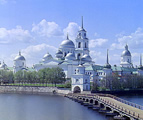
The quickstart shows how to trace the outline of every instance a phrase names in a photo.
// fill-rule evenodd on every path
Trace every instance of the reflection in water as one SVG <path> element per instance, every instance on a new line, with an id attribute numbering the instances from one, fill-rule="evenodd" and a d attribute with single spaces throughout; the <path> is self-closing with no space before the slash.
<path id="1" fill-rule="evenodd" d="M 52 94 L 47 95 L 43 95 L 23 94 L 0 94 L 0 120 L 105 120 L 109 119 L 107 118 L 103 115 L 99 113 L 81 105 L 80 104 L 70 100 L 70 99 L 61 96 L 55 95 L 50 95 Z"/>

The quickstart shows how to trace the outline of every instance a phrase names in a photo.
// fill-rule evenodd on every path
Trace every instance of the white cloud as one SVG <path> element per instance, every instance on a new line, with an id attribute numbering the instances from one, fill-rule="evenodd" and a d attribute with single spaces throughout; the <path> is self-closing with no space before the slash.
<path id="1" fill-rule="evenodd" d="M 124 36 L 126 35 L 122 36 L 120 35 L 117 40 L 117 43 L 113 43 L 111 46 L 111 49 L 123 49 L 123 47 L 124 47 L 126 43 L 130 46 L 128 47 L 134 48 L 138 48 L 136 49 L 141 48 L 142 48 L 143 44 L 143 32 L 142 28 L 138 28 L 135 32 L 130 34 L 131 35 L 128 35 Z"/>
<path id="2" fill-rule="evenodd" d="M 33 62 L 34 64 L 37 63 L 42 59 L 43 55 L 47 53 L 47 52 L 51 53 L 54 52 L 54 55 L 57 49 L 56 47 L 48 45 L 49 44 L 42 43 L 44 44 L 33 45 L 29 46 L 26 48 L 21 50 L 22 55 L 26 58 L 27 64 L 28 66 L 32 66 Z M 15 54 L 13 55 L 12 56 L 12 57 L 17 55 Z"/>
<path id="3" fill-rule="evenodd" d="M 70 22 L 67 27 L 63 30 L 64 34 L 64 38 L 67 34 L 68 33 L 70 39 L 72 39 L 72 40 L 76 38 L 77 34 L 77 33 L 79 29 L 80 28 L 78 24 L 73 22 Z"/>
<path id="4" fill-rule="evenodd" d="M 47 22 L 44 18 L 40 23 L 36 24 L 33 24 L 32 31 L 33 32 L 41 36 L 49 37 L 60 36 L 62 35 L 62 32 L 59 26 L 59 25 L 54 22 Z"/>
<path id="5" fill-rule="evenodd" d="M 28 30 L 21 29 L 23 28 L 20 26 L 16 26 L 16 28 L 9 30 L 8 30 L 5 28 L 0 28 L 0 43 L 3 44 L 10 43 L 23 42 L 28 43 L 26 42 L 31 42 L 32 41 L 32 37 L 29 32 Z"/>
<path id="6" fill-rule="evenodd" d="M 101 64 L 104 60 L 105 62 L 104 58 L 105 60 L 105 55 L 104 57 L 100 51 L 96 51 L 92 50 L 90 51 L 90 55 L 92 59 L 95 63 L 96 64 Z"/>
<path id="7" fill-rule="evenodd" d="M 89 41 L 89 47 L 92 48 L 99 46 L 101 46 L 107 42 L 109 40 L 107 39 L 100 38 L 96 39 L 93 39 Z"/>

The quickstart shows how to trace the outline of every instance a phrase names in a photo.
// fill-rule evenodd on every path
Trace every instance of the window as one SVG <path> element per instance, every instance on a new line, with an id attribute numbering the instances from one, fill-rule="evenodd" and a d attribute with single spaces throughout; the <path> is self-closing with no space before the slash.
<path id="1" fill-rule="evenodd" d="M 78 61 L 80 58 L 80 54 L 78 54 L 77 57 Z"/>
<path id="2" fill-rule="evenodd" d="M 76 82 L 79 82 L 78 78 L 77 80 L 76 78 Z"/>
<path id="3" fill-rule="evenodd" d="M 81 48 L 81 42 L 78 43 L 78 48 Z"/>
<path id="4" fill-rule="evenodd" d="M 85 42 L 85 49 L 87 47 Z"/>
<path id="5" fill-rule="evenodd" d="M 86 78 L 85 83 L 87 83 L 87 79 Z"/>
<path id="6" fill-rule="evenodd" d="M 84 33 L 85 38 L 86 37 L 86 33 Z"/>

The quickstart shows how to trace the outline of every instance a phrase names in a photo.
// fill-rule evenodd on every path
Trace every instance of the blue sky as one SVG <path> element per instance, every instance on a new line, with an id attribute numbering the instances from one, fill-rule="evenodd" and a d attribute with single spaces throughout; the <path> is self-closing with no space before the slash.
<path id="1" fill-rule="evenodd" d="M 79 0 L 0 0 L 0 50 L 1 52 L 0 57 L 0 61 L 4 61 L 9 66 L 13 66 L 13 59 L 17 54 L 20 49 L 27 60 L 27 65 L 30 66 L 39 62 L 48 50 L 54 57 L 56 51 L 60 44 L 66 37 L 65 37 L 68 31 L 70 38 L 74 41 L 76 36 L 77 32 L 80 27 L 81 23 L 81 16 L 85 17 L 84 18 L 84 27 L 87 31 L 88 37 L 90 41 L 89 48 L 90 46 L 91 55 L 96 64 L 105 64 L 106 58 L 106 49 L 109 49 L 110 64 L 115 65 L 113 64 L 120 65 L 120 56 L 123 50 L 126 43 L 127 43 L 132 54 L 132 59 L 134 66 L 139 64 L 139 55 L 143 50 L 143 13 L 142 15 L 143 7 L 143 0 Z"/>

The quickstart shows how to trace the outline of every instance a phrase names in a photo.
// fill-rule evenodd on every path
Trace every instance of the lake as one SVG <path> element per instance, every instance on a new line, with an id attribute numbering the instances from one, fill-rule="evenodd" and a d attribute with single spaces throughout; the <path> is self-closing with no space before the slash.
<path id="1" fill-rule="evenodd" d="M 108 118 L 102 114 L 87 108 L 88 107 L 82 106 L 82 105 L 67 98 L 61 96 L 49 94 L 42 95 L 28 94 L 24 94 L 4 93 L 2 94 L 1 92 L 0 97 L 0 120 L 106 120 L 110 119 Z M 142 100 L 143 102 L 143 96 L 121 96 L 121 98 L 143 105 Z"/>

